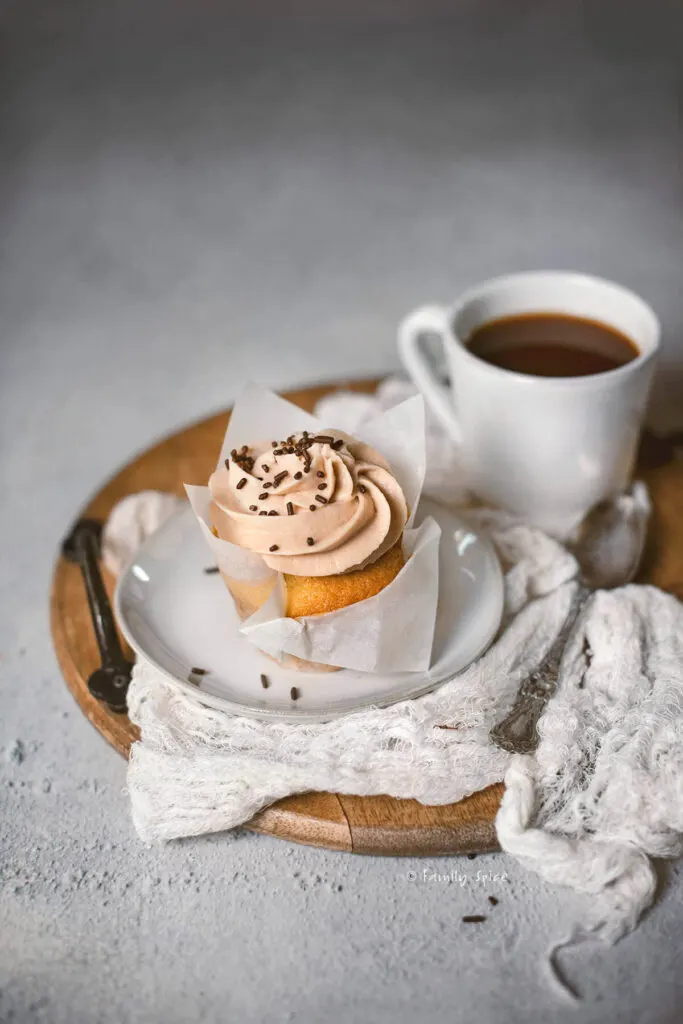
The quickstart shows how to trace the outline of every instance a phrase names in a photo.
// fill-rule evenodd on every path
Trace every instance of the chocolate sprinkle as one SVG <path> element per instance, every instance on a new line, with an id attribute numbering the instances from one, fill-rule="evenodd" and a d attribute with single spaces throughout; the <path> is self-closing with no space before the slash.
<path id="1" fill-rule="evenodd" d="M 320 494 L 316 494 L 315 499 L 317 501 L 321 504 L 327 504 L 327 499 L 321 495 Z"/>
<path id="2" fill-rule="evenodd" d="M 279 550 L 279 546 L 276 544 L 274 544 L 270 546 L 269 551 L 272 552 Z"/>
<path id="3" fill-rule="evenodd" d="M 208 674 L 208 670 L 200 667 L 192 667 L 190 671 L 192 675 L 203 676 Z"/>
<path id="4" fill-rule="evenodd" d="M 237 483 L 236 488 L 238 490 L 242 489 L 247 484 L 247 480 L 245 476 Z"/>
<path id="5" fill-rule="evenodd" d="M 465 923 L 481 923 L 487 920 L 485 915 L 467 915 L 462 917 L 462 921 Z"/>
<path id="6" fill-rule="evenodd" d="M 265 491 L 259 495 L 259 500 L 264 500 L 268 498 L 269 496 L 267 492 L 268 491 Z"/>
<path id="7" fill-rule="evenodd" d="M 287 470 L 283 470 L 274 477 L 273 484 L 274 487 L 278 487 L 281 482 L 289 475 Z"/>
<path id="8" fill-rule="evenodd" d="M 237 452 L 236 448 L 233 448 L 230 453 L 233 459 L 237 456 Z"/>
<path id="9" fill-rule="evenodd" d="M 332 444 L 334 438 L 330 435 L 317 435 L 313 437 L 313 441 L 319 443 L 323 443 Z"/>
<path id="10" fill-rule="evenodd" d="M 264 489 L 271 488 L 274 486 L 273 482 L 272 482 L 269 481 L 264 483 Z"/>
<path id="11" fill-rule="evenodd" d="M 275 510 L 273 509 L 268 512 L 269 517 L 270 516 L 277 516 L 279 513 Z"/>
<path id="12" fill-rule="evenodd" d="M 314 538 L 312 537 L 308 537 L 306 542 L 308 546 L 313 546 L 315 542 Z"/>
<path id="13" fill-rule="evenodd" d="M 324 478 L 324 472 L 318 470 L 316 474 L 318 478 Z"/>
<path id="14" fill-rule="evenodd" d="M 273 448 L 277 448 L 278 446 L 278 442 L 276 441 L 271 441 L 271 444 Z"/>
<path id="15" fill-rule="evenodd" d="M 359 492 L 363 494 L 365 494 L 367 490 L 367 488 L 362 484 L 360 484 L 358 488 Z"/>
<path id="16" fill-rule="evenodd" d="M 263 510 L 259 512 L 259 516 L 267 516 L 268 514 L 268 512 L 264 510 Z"/>
<path id="17" fill-rule="evenodd" d="M 254 464 L 254 458 L 246 454 L 233 452 L 233 462 L 243 470 L 250 472 L 252 471 Z"/>
<path id="18" fill-rule="evenodd" d="M 309 507 L 309 510 L 313 512 L 317 511 L 317 506 L 313 504 L 312 503 Z"/>
<path id="19" fill-rule="evenodd" d="M 249 508 L 250 511 L 257 511 L 258 509 L 256 505 L 250 505 Z"/>
<path id="20" fill-rule="evenodd" d="M 299 471 L 294 474 L 294 478 L 295 480 L 299 480 L 301 479 L 303 475 L 301 471 Z"/>
<path id="21" fill-rule="evenodd" d="M 269 680 L 266 674 L 262 673 L 261 673 L 260 677 L 260 681 L 263 688 L 268 688 L 269 684 Z"/>
<path id="22" fill-rule="evenodd" d="M 297 687 L 293 686 L 290 690 L 290 696 L 293 701 L 297 701 L 299 694 Z"/>
<path id="23" fill-rule="evenodd" d="M 321 491 L 326 489 L 327 487 L 327 483 L 322 483 L 318 485 L 318 490 L 320 490 Z"/>
<path id="24" fill-rule="evenodd" d="M 488 902 L 493 906 L 499 905 L 498 904 L 499 900 L 495 897 L 490 895 L 488 897 Z"/>
<path id="25" fill-rule="evenodd" d="M 205 568 L 204 568 L 203 572 L 208 575 L 216 574 L 220 571 L 218 566 L 210 566 Z"/>
<path id="26" fill-rule="evenodd" d="M 337 451 L 340 450 L 344 443 L 343 439 L 338 439 L 331 444 L 332 449 Z"/>
<path id="27" fill-rule="evenodd" d="M 270 467 L 267 465 L 266 464 L 262 464 L 261 467 L 262 471 L 267 473 L 268 472 L 270 471 Z"/>
<path id="28" fill-rule="evenodd" d="M 229 470 L 229 464 L 230 466 L 229 459 L 226 458 L 224 463 L 226 470 Z"/>
<path id="29" fill-rule="evenodd" d="M 290 516 L 294 514 L 294 510 L 292 502 L 290 501 L 291 502 L 287 502 L 286 509 L 287 507 L 287 514 Z"/>

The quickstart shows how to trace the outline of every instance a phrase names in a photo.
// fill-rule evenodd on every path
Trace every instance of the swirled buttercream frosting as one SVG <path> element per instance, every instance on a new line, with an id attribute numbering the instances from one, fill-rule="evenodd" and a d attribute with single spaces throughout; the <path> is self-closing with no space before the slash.
<path id="1" fill-rule="evenodd" d="M 219 537 L 262 556 L 267 565 L 274 570 L 299 576 L 328 576 L 363 568 L 378 559 L 398 541 L 409 516 L 404 494 L 385 460 L 374 449 L 336 430 L 319 434 L 295 434 L 283 441 L 260 442 L 232 452 L 225 465 L 212 474 L 208 483 L 212 499 L 210 517 Z"/>

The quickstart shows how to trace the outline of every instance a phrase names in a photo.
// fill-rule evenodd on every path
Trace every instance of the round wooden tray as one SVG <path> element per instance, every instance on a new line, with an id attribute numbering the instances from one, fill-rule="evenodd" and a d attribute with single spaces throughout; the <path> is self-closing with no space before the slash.
<path id="1" fill-rule="evenodd" d="M 246 828 L 303 843 L 361 853 L 404 855 L 471 853 L 498 849 L 493 824 L 504 787 L 499 783 L 454 804 L 429 808 L 413 800 L 399 800 L 383 796 L 361 798 L 327 793 L 310 793 L 287 798 L 259 813 Z M 56 654 L 69 689 L 92 724 L 125 757 L 139 734 L 126 716 L 114 714 L 90 695 L 85 681 L 100 662 L 79 568 L 60 557 L 55 567 L 51 600 L 51 627 Z M 229 417 L 228 410 L 179 431 L 138 456 L 111 479 L 82 510 L 81 515 L 105 521 L 112 507 L 124 496 L 148 488 L 184 495 L 183 482 L 204 483 L 213 468 Z M 683 463 L 673 460 L 673 445 L 651 440 L 643 447 L 645 458 L 641 473 L 649 485 L 655 506 L 654 524 L 641 578 L 683 596 Z M 344 382 L 289 393 L 285 396 L 309 412 L 326 393 L 341 387 L 365 393 L 374 391 L 376 381 Z M 111 597 L 115 581 L 105 572 L 105 580 Z"/>

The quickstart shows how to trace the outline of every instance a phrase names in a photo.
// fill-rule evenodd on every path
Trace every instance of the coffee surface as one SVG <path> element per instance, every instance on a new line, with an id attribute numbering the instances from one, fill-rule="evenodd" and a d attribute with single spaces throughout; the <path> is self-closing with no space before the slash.
<path id="1" fill-rule="evenodd" d="M 468 342 L 468 349 L 481 359 L 500 368 L 534 376 L 553 377 L 574 377 L 603 373 L 617 368 L 637 358 L 640 352 L 632 340 L 615 329 L 597 321 L 551 313 L 535 313 L 503 318 L 484 324 L 473 332 Z"/>

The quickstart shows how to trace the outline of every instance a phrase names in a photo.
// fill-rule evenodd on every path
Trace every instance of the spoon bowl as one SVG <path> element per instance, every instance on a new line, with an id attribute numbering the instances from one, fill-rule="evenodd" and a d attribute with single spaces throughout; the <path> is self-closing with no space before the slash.
<path id="1" fill-rule="evenodd" d="M 600 502 L 589 511 L 577 529 L 570 547 L 579 564 L 579 578 L 581 583 L 591 590 L 612 588 L 623 585 L 633 579 L 638 570 L 645 545 L 650 504 L 646 489 L 642 483 L 636 483 L 630 492 Z"/>

